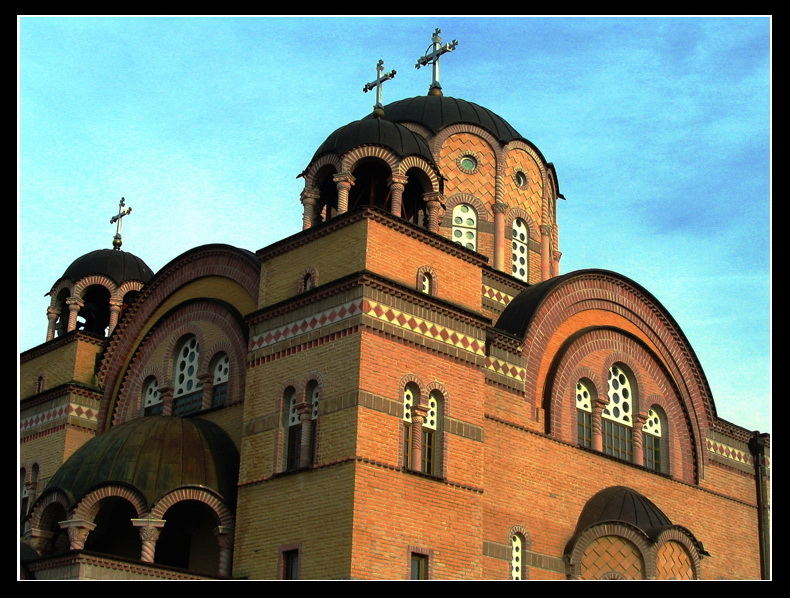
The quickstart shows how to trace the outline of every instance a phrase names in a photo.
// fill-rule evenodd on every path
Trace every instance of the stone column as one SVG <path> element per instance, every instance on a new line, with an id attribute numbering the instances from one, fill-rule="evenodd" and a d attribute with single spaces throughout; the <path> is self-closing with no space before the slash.
<path id="1" fill-rule="evenodd" d="M 110 315 L 109 318 L 109 334 L 111 334 L 116 326 L 117 325 L 122 306 L 123 305 L 122 300 L 115 300 L 111 299 L 109 302 Z"/>
<path id="2" fill-rule="evenodd" d="M 303 230 L 307 229 L 313 226 L 317 218 L 316 209 L 319 197 L 319 193 L 317 191 L 309 189 L 305 189 L 301 194 L 300 200 L 303 205 Z M 327 206 L 327 210 L 330 210 L 329 206 Z M 329 218 L 329 214 L 327 214 L 327 219 Z"/>
<path id="3" fill-rule="evenodd" d="M 213 375 L 210 373 L 204 373 L 204 374 L 197 376 L 202 386 L 201 409 L 207 409 L 211 407 L 213 395 Z"/>
<path id="4" fill-rule="evenodd" d="M 59 526 L 67 531 L 70 544 L 70 550 L 82 550 L 89 533 L 97 526 L 93 522 L 85 520 L 68 520 L 59 522 Z"/>
<path id="5" fill-rule="evenodd" d="M 540 225 L 541 241 L 541 281 L 546 280 L 550 278 L 552 269 L 551 264 L 551 227 L 548 225 Z"/>
<path id="6" fill-rule="evenodd" d="M 417 404 L 412 407 L 411 445 L 411 469 L 417 471 L 422 471 L 423 437 L 422 429 L 428 410 L 427 406 Z"/>
<path id="7" fill-rule="evenodd" d="M 497 201 L 493 205 L 494 219 L 494 247 L 493 264 L 494 268 L 500 271 L 504 271 L 505 257 L 505 214 L 508 208 L 505 203 Z"/>
<path id="8" fill-rule="evenodd" d="M 165 524 L 166 520 L 160 519 L 146 518 L 136 519 L 132 518 L 131 522 L 133 526 L 139 529 L 141 541 L 141 553 L 140 560 L 147 563 L 154 563 L 156 544 L 162 528 Z"/>
<path id="9" fill-rule="evenodd" d="M 338 213 L 341 214 L 348 211 L 348 192 L 355 182 L 355 179 L 351 173 L 344 172 L 333 175 L 333 182 L 336 183 L 338 191 Z"/>
<path id="10" fill-rule="evenodd" d="M 314 423 L 312 419 L 312 404 L 306 400 L 301 400 L 295 407 L 299 415 L 301 428 L 301 436 L 299 460 L 299 467 L 302 468 L 312 465 L 312 433 Z"/>
<path id="11" fill-rule="evenodd" d="M 431 232 L 438 233 L 444 206 L 443 206 L 441 193 L 436 192 L 431 192 L 424 194 L 423 198 L 426 203 L 426 209 L 428 218 L 427 227 Z"/>
<path id="12" fill-rule="evenodd" d="M 555 251 L 553 255 L 553 261 L 552 276 L 559 276 L 559 264 L 562 254 L 560 251 Z"/>
<path id="13" fill-rule="evenodd" d="M 54 537 L 54 532 L 49 531 L 36 528 L 30 528 L 26 535 L 26 540 L 37 553 L 42 556 L 49 553 L 52 548 L 52 541 Z"/>
<path id="14" fill-rule="evenodd" d="M 591 407 L 592 411 L 591 422 L 592 448 L 597 451 L 601 452 L 603 449 L 602 426 L 602 412 L 608 403 L 607 399 L 596 398 L 592 403 Z"/>
<path id="15" fill-rule="evenodd" d="M 47 308 L 48 327 L 47 328 L 46 341 L 52 340 L 55 336 L 56 326 L 57 321 L 60 316 L 60 310 L 51 306 Z"/>
<path id="16" fill-rule="evenodd" d="M 647 419 L 647 414 L 639 413 L 635 415 L 632 433 L 633 461 L 636 465 L 644 466 L 644 452 L 643 447 L 644 441 L 643 434 L 643 427 Z"/>
<path id="17" fill-rule="evenodd" d="M 389 185 L 391 193 L 391 205 L 390 210 L 392 215 L 399 217 L 402 217 L 402 195 L 405 188 L 405 184 L 409 181 L 406 176 L 393 174 L 390 178 Z"/>
<path id="18" fill-rule="evenodd" d="M 173 412 L 173 400 L 174 386 L 160 386 L 159 388 L 160 394 L 162 401 L 163 406 L 162 415 L 167 416 L 171 416 Z"/>
<path id="19" fill-rule="evenodd" d="M 67 329 L 67 333 L 76 329 L 78 315 L 79 311 L 84 305 L 83 301 L 77 297 L 72 296 L 66 299 L 66 301 L 69 311 Z"/>
<path id="20" fill-rule="evenodd" d="M 231 574 L 231 563 L 233 544 L 233 528 L 228 526 L 218 526 L 214 531 L 219 549 L 219 558 L 218 573 L 220 576 L 229 577 Z"/>

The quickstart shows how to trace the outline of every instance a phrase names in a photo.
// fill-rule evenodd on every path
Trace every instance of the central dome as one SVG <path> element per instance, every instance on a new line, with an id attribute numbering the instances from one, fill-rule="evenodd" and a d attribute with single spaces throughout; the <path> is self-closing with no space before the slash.
<path id="1" fill-rule="evenodd" d="M 488 109 L 466 100 L 445 96 L 425 95 L 396 101 L 383 107 L 385 117 L 394 122 L 410 122 L 422 125 L 435 134 L 448 126 L 455 124 L 469 124 L 479 126 L 491 133 L 497 140 L 504 144 L 517 139 L 526 141 L 513 127 L 502 118 Z M 366 117 L 371 120 L 373 115 Z"/>

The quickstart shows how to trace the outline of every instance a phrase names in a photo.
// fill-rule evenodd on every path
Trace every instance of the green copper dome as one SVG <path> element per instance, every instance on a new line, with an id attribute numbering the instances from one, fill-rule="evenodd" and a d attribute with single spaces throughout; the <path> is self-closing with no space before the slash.
<path id="1" fill-rule="evenodd" d="M 239 456 L 235 445 L 222 428 L 209 421 L 197 418 L 182 418 L 162 416 L 150 416 L 136 419 L 115 427 L 89 441 L 75 452 L 58 470 L 47 485 L 46 491 L 58 489 L 66 493 L 73 504 L 97 487 L 109 484 L 129 485 L 139 491 L 150 505 L 168 492 L 182 486 L 198 486 L 217 492 L 229 506 L 234 504 L 238 479 Z"/>

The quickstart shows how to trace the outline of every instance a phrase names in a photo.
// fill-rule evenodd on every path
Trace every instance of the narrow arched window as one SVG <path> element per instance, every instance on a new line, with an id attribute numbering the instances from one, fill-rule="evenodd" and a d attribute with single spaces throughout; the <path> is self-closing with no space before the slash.
<path id="1" fill-rule="evenodd" d="M 202 405 L 202 384 L 198 377 L 199 357 L 199 345 L 196 338 L 190 335 L 181 342 L 175 355 L 173 405 L 173 414 L 177 416 L 185 415 L 200 410 Z"/>
<path id="2" fill-rule="evenodd" d="M 311 465 L 314 460 L 315 456 L 317 432 L 317 423 L 319 407 L 319 386 L 317 381 L 311 379 L 306 386 L 306 397 L 311 406 L 311 416 L 312 424 L 310 428 L 309 448 L 307 453 Z"/>
<path id="3" fill-rule="evenodd" d="M 440 444 L 440 429 L 442 417 L 443 398 L 441 392 L 434 390 L 430 392 L 428 399 L 428 410 L 422 427 L 423 431 L 422 471 L 429 474 L 436 475 L 439 469 Z"/>
<path id="4" fill-rule="evenodd" d="M 519 533 L 516 533 L 511 536 L 511 580 L 520 580 L 524 579 L 524 554 L 525 540 L 523 535 Z"/>
<path id="5" fill-rule="evenodd" d="M 36 381 L 35 392 L 38 393 L 43 392 L 45 389 L 45 378 L 43 374 L 38 376 Z"/>
<path id="6" fill-rule="evenodd" d="M 431 275 L 427 272 L 423 272 L 420 277 L 421 291 L 426 294 L 432 294 L 432 279 Z"/>
<path id="7" fill-rule="evenodd" d="M 286 471 L 293 471 L 299 468 L 299 460 L 301 440 L 301 421 L 296 406 L 296 390 L 292 387 L 288 387 L 285 391 L 283 396 L 284 416 L 284 423 L 286 430 L 286 446 L 285 463 Z"/>
<path id="8" fill-rule="evenodd" d="M 404 462 L 404 467 L 408 468 L 411 467 L 412 451 L 412 436 L 411 432 L 412 424 L 412 411 L 413 407 L 419 400 L 420 391 L 418 386 L 413 383 L 408 383 L 405 387 L 403 393 L 403 432 L 404 442 L 403 446 Z"/>
<path id="9" fill-rule="evenodd" d="M 26 516 L 29 505 L 29 495 L 28 486 L 26 482 L 26 469 L 21 467 L 20 472 L 20 524 L 23 523 Z"/>
<path id="10" fill-rule="evenodd" d="M 475 210 L 468 204 L 457 204 L 453 209 L 452 216 L 453 221 L 452 234 L 453 241 L 460 244 L 465 247 L 473 250 L 477 250 L 477 215 Z"/>
<path id="11" fill-rule="evenodd" d="M 520 218 L 515 218 L 512 225 L 511 245 L 512 253 L 512 275 L 517 278 L 526 282 L 528 281 L 528 228 L 526 222 Z"/>
<path id="12" fill-rule="evenodd" d="M 594 388 L 591 382 L 586 379 L 582 379 L 577 382 L 575 395 L 576 399 L 577 421 L 577 441 L 580 446 L 591 448 L 592 444 L 592 403 L 594 396 Z"/>
<path id="13" fill-rule="evenodd" d="M 227 396 L 229 375 L 229 359 L 228 355 L 224 353 L 220 353 L 213 359 L 213 365 L 211 369 L 212 373 L 212 394 L 211 407 L 217 407 L 224 406 L 227 400 Z"/>
<path id="14" fill-rule="evenodd" d="M 314 287 L 314 283 L 313 278 L 311 273 L 306 273 L 303 278 L 303 289 L 305 292 L 310 290 Z"/>
<path id="15" fill-rule="evenodd" d="M 632 381 L 624 365 L 616 363 L 611 366 L 608 373 L 608 394 L 609 402 L 602 412 L 603 448 L 605 453 L 626 460 L 632 460 L 632 438 L 634 394 Z"/>
<path id="16" fill-rule="evenodd" d="M 144 381 L 142 389 L 142 399 L 144 415 L 148 416 L 157 415 L 161 415 L 163 410 L 163 401 L 158 382 L 155 377 L 151 376 Z"/>
<path id="17" fill-rule="evenodd" d="M 665 444 L 665 427 L 662 421 L 663 415 L 656 406 L 648 411 L 647 418 L 642 428 L 643 438 L 644 466 L 650 469 L 659 472 L 665 471 L 666 459 L 662 450 L 662 444 Z"/>

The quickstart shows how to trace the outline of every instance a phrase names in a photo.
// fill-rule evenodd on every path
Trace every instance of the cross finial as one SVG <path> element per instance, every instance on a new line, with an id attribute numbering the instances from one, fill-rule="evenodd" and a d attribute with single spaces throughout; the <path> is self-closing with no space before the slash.
<path id="1" fill-rule="evenodd" d="M 395 70 L 382 74 L 384 63 L 382 59 L 380 59 L 377 64 L 376 71 L 377 78 L 373 81 L 365 84 L 363 88 L 363 92 L 367 92 L 375 88 L 376 90 L 376 101 L 373 113 L 377 118 L 383 116 L 383 111 L 381 101 L 381 87 L 383 82 L 393 78 L 396 74 Z"/>
<path id="2" fill-rule="evenodd" d="M 129 207 L 125 207 L 125 198 L 122 197 L 119 203 L 119 212 L 111 218 L 110 223 L 112 224 L 117 222 L 116 233 L 113 239 L 113 249 L 119 250 L 122 244 L 121 233 L 123 217 L 131 213 L 133 208 Z"/>
<path id="3" fill-rule="evenodd" d="M 428 48 L 425 55 L 418 59 L 415 67 L 418 69 L 429 64 L 433 64 L 433 80 L 429 88 L 429 95 L 442 95 L 441 86 L 439 82 L 439 60 L 440 56 L 455 49 L 458 44 L 458 40 L 454 40 L 447 44 L 442 45 L 440 35 L 441 31 L 438 27 L 434 32 L 432 38 L 432 44 Z"/>

